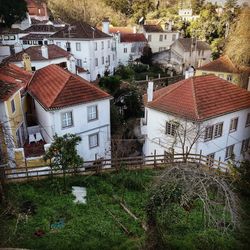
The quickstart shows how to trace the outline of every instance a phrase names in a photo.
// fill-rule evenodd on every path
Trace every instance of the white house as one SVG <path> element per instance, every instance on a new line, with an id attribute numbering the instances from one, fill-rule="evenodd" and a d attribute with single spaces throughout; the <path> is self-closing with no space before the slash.
<path id="1" fill-rule="evenodd" d="M 76 60 L 78 66 L 82 67 L 90 72 L 90 80 L 93 81 L 102 76 L 108 71 L 112 74 L 116 65 L 115 51 L 112 50 L 112 45 L 113 37 L 84 22 L 78 22 L 66 27 L 61 30 L 50 36 L 50 41 L 60 47 L 72 53 Z"/>
<path id="2" fill-rule="evenodd" d="M 50 45 L 46 46 L 33 46 L 23 50 L 19 52 L 4 59 L 3 62 L 5 64 L 11 63 L 16 65 L 22 68 L 27 68 L 27 63 L 30 64 L 29 69 L 30 71 L 34 71 L 44 67 L 51 64 L 56 64 L 60 65 L 65 68 L 66 68 L 69 63 L 70 53 L 66 51 L 55 45 Z M 30 62 L 27 62 L 25 58 L 29 57 Z"/>
<path id="3" fill-rule="evenodd" d="M 234 156 L 235 161 L 249 159 L 250 135 L 250 93 L 228 82 L 213 75 L 207 75 L 205 76 L 191 77 L 153 92 L 153 83 L 149 84 L 146 107 L 145 108 L 145 117 L 142 121 L 141 126 L 141 130 L 145 137 L 145 141 L 143 151 L 144 155 L 152 155 L 155 149 L 157 154 L 163 154 L 173 149 L 178 153 L 182 153 L 187 150 L 195 154 L 199 154 L 201 149 L 203 155 L 225 162 Z"/>
<path id="4" fill-rule="evenodd" d="M 166 50 L 169 49 L 176 39 L 178 39 L 180 35 L 179 31 L 177 31 L 173 30 L 172 26 L 172 22 L 171 22 L 166 26 L 165 30 L 159 25 L 142 25 L 141 30 L 143 34 L 144 34 L 147 40 L 149 45 L 151 48 L 153 53 Z"/>
<path id="5" fill-rule="evenodd" d="M 199 15 L 193 15 L 192 9 L 191 8 L 189 9 L 180 9 L 178 10 L 178 14 L 184 22 L 185 21 L 190 21 L 188 22 L 192 21 L 197 20 L 195 19 L 199 18 Z"/>
<path id="6" fill-rule="evenodd" d="M 109 20 L 110 19 L 106 18 L 102 21 L 103 26 L 102 27 L 102 31 L 107 34 L 109 34 L 113 36 L 113 48 L 112 48 L 116 53 L 116 59 L 118 64 L 128 65 L 127 64 L 139 58 L 140 58 L 143 52 L 143 48 L 146 46 L 147 42 L 146 38 L 145 38 L 144 34 L 140 33 L 136 33 L 136 27 L 131 28 L 127 27 L 109 27 Z"/>
<path id="7" fill-rule="evenodd" d="M 183 63 L 183 67 L 185 68 L 189 66 L 199 67 L 209 62 L 210 62 L 211 55 L 211 51 L 210 46 L 206 42 L 197 40 L 197 38 L 178 38 L 171 46 L 171 55 L 173 55 L 170 60 L 176 61 L 176 56 L 174 55 L 181 55 L 182 57 L 180 63 Z"/>
<path id="8" fill-rule="evenodd" d="M 50 65 L 36 71 L 28 87 L 28 92 L 34 99 L 35 110 L 38 122 L 41 128 L 42 136 L 47 143 L 52 143 L 54 134 L 63 135 L 67 133 L 72 133 L 80 136 L 82 140 L 77 148 L 80 155 L 86 160 L 94 160 L 101 157 L 110 158 L 110 102 L 111 96 L 87 81 L 67 71 L 56 65 Z"/>

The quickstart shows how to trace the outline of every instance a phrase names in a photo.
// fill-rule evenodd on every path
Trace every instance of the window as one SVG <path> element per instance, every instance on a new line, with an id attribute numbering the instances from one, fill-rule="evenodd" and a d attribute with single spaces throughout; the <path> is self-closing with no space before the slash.
<path id="1" fill-rule="evenodd" d="M 247 152 L 250 146 L 250 138 L 243 140 L 242 143 L 241 149 L 241 153 Z"/>
<path id="2" fill-rule="evenodd" d="M 93 148 L 98 146 L 99 144 L 99 138 L 98 133 L 93 134 L 89 135 L 89 148 Z"/>
<path id="3" fill-rule="evenodd" d="M 151 42 L 152 38 L 152 35 L 148 35 L 148 42 Z"/>
<path id="4" fill-rule="evenodd" d="M 212 139 L 213 135 L 213 126 L 209 126 L 205 128 L 205 139 L 204 137 L 205 141 L 210 140 Z"/>
<path id="5" fill-rule="evenodd" d="M 69 127 L 73 126 L 73 120 L 72 113 L 70 110 L 69 112 L 65 112 L 61 114 L 62 129 L 63 128 Z"/>
<path id="6" fill-rule="evenodd" d="M 104 48 L 104 41 L 101 42 L 102 48 L 103 50 Z"/>
<path id="7" fill-rule="evenodd" d="M 97 41 L 96 43 L 95 41 L 94 46 L 95 52 L 97 49 Z"/>
<path id="8" fill-rule="evenodd" d="M 214 163 L 215 153 L 210 153 L 212 154 L 207 155 L 207 159 L 206 162 L 207 166 L 212 167 Z"/>
<path id="9" fill-rule="evenodd" d="M 165 34 L 164 39 L 167 40 L 167 35 L 166 36 Z"/>
<path id="10" fill-rule="evenodd" d="M 159 35 L 159 41 L 163 41 L 163 35 L 161 35 L 163 34 Z"/>
<path id="11" fill-rule="evenodd" d="M 176 34 L 173 34 L 172 37 L 172 41 L 175 41 L 176 39 Z"/>
<path id="12" fill-rule="evenodd" d="M 248 126 L 250 126 L 250 113 L 248 113 L 246 121 L 246 126 L 245 124 L 246 128 Z"/>
<path id="13" fill-rule="evenodd" d="M 70 42 L 66 42 L 66 49 L 69 53 L 71 51 L 71 47 Z"/>
<path id="14" fill-rule="evenodd" d="M 12 113 L 14 113 L 16 109 L 15 108 L 15 102 L 13 98 L 11 101 L 11 109 Z"/>
<path id="15" fill-rule="evenodd" d="M 108 48 L 110 48 L 110 41 L 108 41 Z"/>
<path id="16" fill-rule="evenodd" d="M 14 35 L 10 35 L 9 38 L 11 40 L 15 40 L 15 36 Z"/>
<path id="17" fill-rule="evenodd" d="M 9 40 L 9 36 L 6 36 L 5 34 L 4 39 L 5 40 Z"/>
<path id="18" fill-rule="evenodd" d="M 104 63 L 104 56 L 102 56 L 102 66 Z"/>
<path id="19" fill-rule="evenodd" d="M 97 68 L 98 64 L 98 58 L 95 58 L 95 65 Z"/>
<path id="20" fill-rule="evenodd" d="M 94 106 L 89 106 L 87 109 L 88 117 L 88 121 L 92 121 L 98 119 L 97 105 L 92 105 Z"/>
<path id="21" fill-rule="evenodd" d="M 35 45 L 39 44 L 37 43 L 39 42 L 34 40 L 33 43 Z"/>
<path id="22" fill-rule="evenodd" d="M 232 158 L 234 154 L 234 145 L 235 144 L 231 145 L 227 147 L 226 146 L 226 151 L 225 160 L 228 159 Z"/>
<path id="23" fill-rule="evenodd" d="M 124 53 L 127 53 L 127 48 L 124 48 Z"/>
<path id="24" fill-rule="evenodd" d="M 76 51 L 81 51 L 81 46 L 80 42 L 76 42 Z"/>
<path id="25" fill-rule="evenodd" d="M 227 79 L 228 81 L 232 81 L 232 75 L 227 75 Z"/>
<path id="26" fill-rule="evenodd" d="M 223 124 L 224 123 L 219 123 L 215 125 L 214 128 L 214 137 L 216 138 L 222 136 Z"/>
<path id="27" fill-rule="evenodd" d="M 108 65 L 110 65 L 110 55 L 108 55 Z"/>
<path id="28" fill-rule="evenodd" d="M 165 133 L 169 135 L 174 136 L 176 133 L 177 127 L 178 129 L 178 124 L 176 123 L 170 122 L 166 122 L 166 131 Z"/>
<path id="29" fill-rule="evenodd" d="M 80 59 L 76 59 L 76 65 L 80 67 L 82 67 L 82 60 Z"/>
<path id="30" fill-rule="evenodd" d="M 28 44 L 28 42 L 24 40 L 23 39 L 23 43 L 24 45 Z"/>
<path id="31" fill-rule="evenodd" d="M 229 131 L 230 133 L 236 131 L 237 129 L 238 121 L 238 117 L 236 118 L 231 119 L 230 123 L 230 127 Z"/>
<path id="32" fill-rule="evenodd" d="M 61 47 L 61 42 L 56 42 L 56 45 L 59 47 Z"/>
<path id="33" fill-rule="evenodd" d="M 131 48 L 131 53 L 135 53 L 136 52 L 136 48 L 137 47 L 133 46 Z"/>

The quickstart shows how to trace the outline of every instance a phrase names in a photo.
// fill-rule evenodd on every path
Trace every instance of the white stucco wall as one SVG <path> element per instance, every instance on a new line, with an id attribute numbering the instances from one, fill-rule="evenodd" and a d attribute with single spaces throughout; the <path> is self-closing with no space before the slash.
<path id="1" fill-rule="evenodd" d="M 235 160 L 243 160 L 241 153 L 242 140 L 250 138 L 250 126 L 245 127 L 248 112 L 250 114 L 250 108 L 247 109 L 231 113 L 215 118 L 205 121 L 200 125 L 203 131 L 207 125 L 214 125 L 218 123 L 223 122 L 223 131 L 222 136 L 205 142 L 202 136 L 193 147 L 191 152 L 194 153 L 199 154 L 201 149 L 203 155 L 207 155 L 215 152 L 215 159 L 218 160 L 225 161 L 226 147 L 235 144 L 234 148 Z M 180 119 L 172 115 L 164 113 L 146 107 L 147 111 L 147 125 L 142 128 L 146 136 L 146 139 L 143 147 L 143 151 L 145 155 L 152 155 L 155 149 L 157 154 L 163 154 L 166 149 L 167 152 L 169 148 L 172 147 L 173 137 L 165 134 L 165 129 L 166 121 L 174 120 L 177 121 L 181 121 Z M 238 117 L 238 122 L 237 131 L 229 133 L 229 128 L 231 119 Z M 181 152 L 179 145 L 174 143 L 174 148 L 176 152 Z"/>
<path id="2" fill-rule="evenodd" d="M 50 111 L 45 111 L 36 101 L 36 110 L 39 122 L 46 130 L 50 137 L 43 131 L 43 135 L 47 143 L 50 143 L 53 136 L 56 132 L 60 136 L 61 136 L 67 133 L 78 134 L 82 139 L 80 143 L 77 148 L 80 155 L 86 160 L 94 160 L 101 157 L 110 158 L 110 99 L 102 100 L 74 106 L 58 110 Z M 73 121 L 73 126 L 64 128 L 62 128 L 61 118 L 62 113 L 72 111 Z M 87 106 L 97 105 L 98 113 L 98 119 L 88 122 L 87 115 Z M 93 148 L 89 148 L 89 135 L 93 134 L 98 133 L 99 137 L 99 145 Z"/>
<path id="3" fill-rule="evenodd" d="M 37 70 L 52 64 L 58 64 L 63 62 L 67 63 L 67 58 L 65 57 L 61 57 L 63 58 L 59 58 L 50 60 L 34 61 L 31 61 L 31 66 L 36 68 L 36 70 Z M 21 68 L 25 65 L 23 65 L 23 61 L 18 61 L 20 62 L 11 62 L 16 65 Z"/>
<path id="4" fill-rule="evenodd" d="M 108 67 L 112 75 L 114 70 L 116 66 L 116 55 L 114 51 L 112 51 L 112 38 L 98 39 L 90 40 L 70 39 L 61 39 L 57 38 L 52 40 L 53 43 L 59 46 L 60 42 L 60 47 L 66 50 L 66 42 L 70 42 L 71 52 L 76 59 L 82 59 L 82 67 L 90 71 L 90 80 L 92 81 L 96 80 L 98 74 L 103 76 L 107 65 L 106 62 L 110 55 L 110 64 Z M 79 51 L 76 50 L 76 43 L 80 43 L 81 50 Z M 98 60 L 98 66 L 96 66 L 95 61 L 96 57 Z M 97 50 L 95 50 L 95 43 L 97 43 Z M 102 50 L 102 41 L 104 43 L 104 47 Z M 104 57 L 104 65 L 102 62 L 102 57 Z M 110 45 L 108 48 L 108 42 L 109 41 Z"/>
<path id="5" fill-rule="evenodd" d="M 151 48 L 153 53 L 159 52 L 161 50 L 166 50 L 170 48 L 170 47 L 174 42 L 176 40 L 179 38 L 179 32 L 175 32 L 167 31 L 166 32 L 162 32 L 148 33 L 144 32 L 145 36 L 148 41 L 148 43 Z M 161 42 L 159 39 L 159 38 L 161 34 L 163 38 Z M 151 41 L 149 41 L 149 37 L 151 34 Z M 173 37 L 175 34 L 175 38 L 173 41 Z"/>

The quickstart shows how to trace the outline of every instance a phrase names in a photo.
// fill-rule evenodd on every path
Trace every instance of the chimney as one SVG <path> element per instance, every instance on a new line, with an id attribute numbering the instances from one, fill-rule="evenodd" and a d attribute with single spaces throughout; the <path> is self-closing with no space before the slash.
<path id="1" fill-rule="evenodd" d="M 23 53 L 22 57 L 23 61 L 24 70 L 29 71 L 27 72 L 32 72 L 31 62 L 30 57 L 27 53 Z"/>
<path id="2" fill-rule="evenodd" d="M 170 19 L 168 26 L 168 31 L 172 31 L 172 21 Z"/>
<path id="3" fill-rule="evenodd" d="M 150 102 L 153 100 L 153 91 L 154 83 L 151 81 L 148 82 L 147 95 L 147 101 Z"/>
<path id="4" fill-rule="evenodd" d="M 109 34 L 109 27 L 110 21 L 109 23 L 109 18 L 104 18 L 102 22 L 102 32 L 107 33 L 105 34 Z"/>
<path id="5" fill-rule="evenodd" d="M 67 61 L 67 67 L 68 69 L 71 73 L 76 74 L 76 62 L 75 58 L 71 55 L 69 59 Z"/>
<path id="6" fill-rule="evenodd" d="M 41 48 L 41 52 L 43 57 L 47 59 L 48 59 L 48 47 L 46 45 L 42 45 Z"/>

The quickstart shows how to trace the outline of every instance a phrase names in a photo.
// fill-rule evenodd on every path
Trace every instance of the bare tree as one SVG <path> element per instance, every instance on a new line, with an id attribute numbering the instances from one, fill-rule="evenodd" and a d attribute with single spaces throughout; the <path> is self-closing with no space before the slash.
<path id="1" fill-rule="evenodd" d="M 217 173 L 216 171 L 209 171 L 204 168 L 198 168 L 192 165 L 181 165 L 168 168 L 162 172 L 156 178 L 151 190 L 151 195 L 148 201 L 147 208 L 147 214 L 149 233 L 149 241 L 151 241 L 151 249 L 161 249 L 158 245 L 160 241 L 164 246 L 164 240 L 161 234 L 166 234 L 165 223 L 160 220 L 161 216 L 158 214 L 166 213 L 170 213 L 169 215 L 171 218 L 171 211 L 170 207 L 173 205 L 178 206 L 186 212 L 187 216 L 193 209 L 200 210 L 202 214 L 201 228 L 213 228 L 223 233 L 228 230 L 239 226 L 239 203 L 237 195 L 233 191 L 232 185 L 227 177 Z M 199 206 L 196 204 L 202 204 Z"/>

